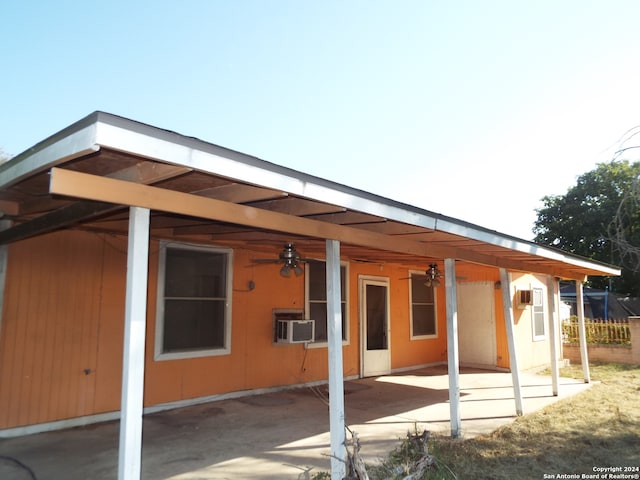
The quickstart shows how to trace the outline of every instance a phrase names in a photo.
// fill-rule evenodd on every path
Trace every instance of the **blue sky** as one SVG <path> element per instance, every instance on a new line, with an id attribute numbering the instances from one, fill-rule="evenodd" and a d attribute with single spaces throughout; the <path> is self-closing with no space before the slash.
<path id="1" fill-rule="evenodd" d="M 640 123 L 639 2 L 634 0 L 528 1 L 507 0 L 441 1 L 288 1 L 280 0 L 194 1 L 21 1 L 0 4 L 4 40 L 0 44 L 0 149 L 15 155 L 95 110 L 102 110 L 228 147 L 280 164 L 529 240 L 542 196 L 565 193 L 577 176 L 610 159 L 623 133 Z"/>

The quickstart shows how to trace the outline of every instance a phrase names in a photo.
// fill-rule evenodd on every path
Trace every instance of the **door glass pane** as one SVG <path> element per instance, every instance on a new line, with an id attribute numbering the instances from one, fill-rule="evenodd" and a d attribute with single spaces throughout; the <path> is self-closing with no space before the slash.
<path id="1" fill-rule="evenodd" d="M 387 331 L 386 333 L 387 324 L 386 287 L 378 285 L 366 285 L 366 292 L 367 345 L 367 350 L 382 350 L 387 349 Z"/>

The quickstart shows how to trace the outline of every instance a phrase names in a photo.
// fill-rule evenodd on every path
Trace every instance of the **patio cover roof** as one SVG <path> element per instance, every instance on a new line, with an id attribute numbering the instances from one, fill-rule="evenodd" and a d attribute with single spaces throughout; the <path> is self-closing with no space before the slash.
<path id="1" fill-rule="evenodd" d="M 103 112 L 95 112 L 0 166 L 0 209 L 13 224 L 0 233 L 0 245 L 67 227 L 126 234 L 129 205 L 151 209 L 151 236 L 194 239 L 231 245 L 253 243 L 257 249 L 272 246 L 279 250 L 284 242 L 295 242 L 306 255 L 324 254 L 324 239 L 340 240 L 342 253 L 350 259 L 373 262 L 423 263 L 448 258 L 518 271 L 546 274 L 565 279 L 584 281 L 588 275 L 604 276 L 620 275 L 618 268 L 500 233 L 469 223 L 332 182 L 196 139 Z"/>

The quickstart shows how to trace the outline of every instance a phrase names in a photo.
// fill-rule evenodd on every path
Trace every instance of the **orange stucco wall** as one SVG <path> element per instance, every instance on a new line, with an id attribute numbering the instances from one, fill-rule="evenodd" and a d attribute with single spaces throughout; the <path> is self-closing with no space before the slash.
<path id="1" fill-rule="evenodd" d="M 10 246 L 0 334 L 0 429 L 115 411 L 120 405 L 127 238 L 97 233 L 65 231 L 15 243 Z M 258 255 L 246 248 L 234 248 L 231 354 L 193 359 L 154 361 L 156 295 L 159 245 L 155 240 L 150 247 L 145 386 L 144 402 L 147 406 L 228 392 L 308 382 L 327 379 L 327 347 L 305 349 L 303 345 L 273 345 L 272 340 L 272 308 L 304 308 L 304 277 L 281 278 L 274 265 L 257 265 L 250 261 Z M 437 289 L 438 339 L 410 340 L 409 311 L 409 281 L 402 280 L 410 269 L 421 269 L 425 266 L 379 265 L 351 262 L 349 266 L 349 340 L 343 349 L 344 375 L 357 376 L 360 371 L 360 341 L 358 289 L 358 275 L 373 275 L 389 278 L 391 310 L 391 369 L 398 369 L 446 360 L 446 322 L 444 288 Z M 255 289 L 248 290 L 249 281 L 254 281 Z"/>
<path id="2" fill-rule="evenodd" d="M 33 424 L 117 409 L 120 388 L 121 364 L 122 322 L 111 322 L 110 317 L 122 314 L 124 306 L 120 276 L 126 265 L 126 244 L 116 239 L 108 240 L 98 235 L 56 234 L 10 245 L 0 336 L 0 428 Z"/>
<path id="3" fill-rule="evenodd" d="M 154 362 L 152 349 L 147 349 L 147 364 L 145 388 L 145 404 L 150 405 L 226 392 L 303 383 L 326 379 L 328 375 L 327 347 L 310 347 L 306 349 L 303 345 L 273 345 L 272 308 L 304 308 L 304 277 L 283 278 L 279 276 L 275 266 L 251 264 L 256 254 L 238 247 L 234 251 L 234 266 L 233 318 L 231 355 L 193 359 Z M 360 340 L 358 290 L 358 277 L 363 274 L 389 277 L 392 324 L 391 369 L 441 361 L 446 358 L 446 348 L 444 298 L 439 302 L 439 329 L 441 333 L 438 339 L 411 341 L 409 330 L 409 282 L 397 280 L 407 276 L 407 268 L 354 263 L 348 265 L 349 285 L 348 317 L 349 327 L 348 341 L 343 347 L 344 376 L 358 376 L 360 371 Z M 148 345 L 153 345 L 155 332 L 155 292 L 150 286 L 147 337 Z M 151 257 L 150 284 L 155 289 L 157 258 Z M 247 286 L 251 280 L 256 287 L 249 292 Z"/>

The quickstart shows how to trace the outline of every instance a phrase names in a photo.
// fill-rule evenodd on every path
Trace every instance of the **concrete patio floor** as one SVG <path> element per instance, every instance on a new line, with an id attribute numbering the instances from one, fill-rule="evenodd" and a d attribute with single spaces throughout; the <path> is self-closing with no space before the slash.
<path id="1" fill-rule="evenodd" d="M 315 388 L 304 388 L 218 401 L 144 416 L 143 437 L 142 478 L 148 480 L 243 479 L 304 479 L 304 471 L 312 468 L 310 474 L 329 470 L 329 440 L 326 386 Z M 443 366 L 410 371 L 398 374 L 345 382 L 345 417 L 348 426 L 359 434 L 364 457 L 371 463 L 386 456 L 414 426 L 447 435 L 450 431 L 447 369 Z M 117 421 L 61 431 L 0 440 L 0 456 L 13 458 L 29 467 L 39 480 L 109 480 L 116 479 L 119 427 Z M 460 378 L 462 427 L 464 438 L 490 432 L 515 418 L 515 405 L 510 373 L 463 369 Z M 551 378 L 524 372 L 521 376 L 525 414 L 585 390 L 589 385 L 579 381 L 561 378 L 558 398 L 552 395 Z M 0 479 L 32 479 L 29 473 L 10 460 L 0 458 Z"/>

